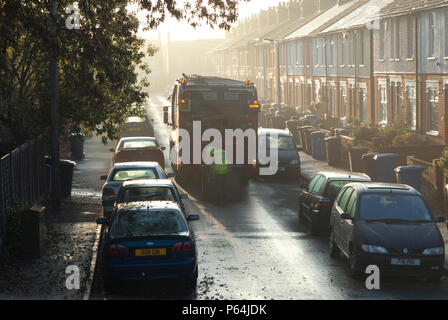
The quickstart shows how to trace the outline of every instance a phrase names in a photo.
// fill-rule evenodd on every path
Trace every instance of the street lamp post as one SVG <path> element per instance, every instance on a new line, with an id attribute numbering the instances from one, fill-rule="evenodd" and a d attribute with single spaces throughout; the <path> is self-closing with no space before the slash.
<path id="1" fill-rule="evenodd" d="M 56 23 L 57 7 L 57 0 L 52 0 L 52 8 L 50 18 L 50 30 L 53 42 L 50 64 L 50 89 L 51 111 L 51 152 L 52 164 L 51 187 L 51 200 L 53 209 L 59 209 L 60 205 L 59 198 L 60 200 L 60 176 L 59 153 L 59 116 L 58 93 L 58 77 L 57 54 L 57 47 L 56 49 L 57 41 L 56 35 L 57 29 Z"/>

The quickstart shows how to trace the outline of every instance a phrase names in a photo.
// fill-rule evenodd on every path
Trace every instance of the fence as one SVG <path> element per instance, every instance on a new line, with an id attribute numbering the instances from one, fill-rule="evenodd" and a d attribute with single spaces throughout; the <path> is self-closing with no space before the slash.
<path id="1" fill-rule="evenodd" d="M 422 185 L 428 187 L 440 197 L 443 197 L 444 193 L 443 182 L 443 172 L 437 165 L 438 160 L 434 160 L 430 162 L 419 159 L 413 156 L 407 156 L 407 164 L 413 166 L 420 166 L 424 168 L 424 170 L 422 173 Z"/>
<path id="2" fill-rule="evenodd" d="M 22 145 L 0 159 L 0 243 L 4 238 L 6 227 L 7 214 L 14 208 L 15 203 L 23 203 L 26 207 L 30 207 L 42 200 L 48 190 L 49 183 L 44 162 L 45 143 L 43 135 L 38 137 Z"/>

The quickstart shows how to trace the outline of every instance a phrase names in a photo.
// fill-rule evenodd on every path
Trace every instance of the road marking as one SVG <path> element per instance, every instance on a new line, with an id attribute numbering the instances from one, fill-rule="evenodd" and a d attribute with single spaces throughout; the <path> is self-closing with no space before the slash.
<path id="1" fill-rule="evenodd" d="M 95 270 L 97 260 L 97 256 L 99 244 L 99 241 L 101 233 L 102 225 L 98 225 L 97 227 L 94 244 L 93 245 L 92 250 L 91 267 L 90 265 L 89 275 L 87 280 L 85 289 L 83 297 L 83 300 L 88 300 L 90 299 L 91 287 L 92 287 Z"/>

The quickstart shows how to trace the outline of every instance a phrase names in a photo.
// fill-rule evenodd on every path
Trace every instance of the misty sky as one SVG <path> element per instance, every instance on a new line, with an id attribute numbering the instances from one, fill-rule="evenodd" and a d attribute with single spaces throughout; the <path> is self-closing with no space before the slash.
<path id="1" fill-rule="evenodd" d="M 214 30 L 206 27 L 199 27 L 194 29 L 187 24 L 179 22 L 174 19 L 170 19 L 158 28 L 164 38 L 170 29 L 171 39 L 175 41 L 182 40 L 192 40 L 202 38 L 224 38 L 224 31 L 218 29 Z M 248 3 L 241 3 L 239 7 L 240 18 L 246 17 L 258 12 L 262 9 L 266 9 L 271 6 L 275 6 L 280 2 L 285 2 L 285 0 L 252 0 Z M 150 40 L 157 39 L 158 30 L 145 32 L 140 32 L 141 37 Z M 138 15 L 144 19 L 144 13 Z"/>

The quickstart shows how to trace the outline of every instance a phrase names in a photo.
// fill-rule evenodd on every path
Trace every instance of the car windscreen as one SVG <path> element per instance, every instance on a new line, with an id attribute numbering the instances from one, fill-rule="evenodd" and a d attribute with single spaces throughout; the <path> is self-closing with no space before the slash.
<path id="1" fill-rule="evenodd" d="M 293 151 L 295 150 L 295 146 L 294 142 L 293 137 L 289 136 L 283 136 L 267 135 L 267 140 L 269 149 L 274 149 L 288 151 Z"/>
<path id="2" fill-rule="evenodd" d="M 129 141 L 123 141 L 119 149 L 131 149 L 146 148 L 157 147 L 156 141 L 154 140 L 133 140 Z"/>
<path id="3" fill-rule="evenodd" d="M 248 93 L 246 91 L 240 92 L 235 92 L 229 91 L 225 92 L 218 90 L 214 91 L 199 91 L 191 93 L 191 107 L 193 115 L 213 115 L 225 113 L 247 114 L 249 109 Z"/>
<path id="4" fill-rule="evenodd" d="M 147 122 L 147 118 L 146 117 L 142 117 L 132 116 L 130 117 L 129 117 L 125 120 L 125 124 L 134 124 Z"/>
<path id="5" fill-rule="evenodd" d="M 129 180 L 148 179 L 157 179 L 158 177 L 157 173 L 155 168 L 147 168 L 143 169 L 118 169 L 113 172 L 111 177 L 111 181 L 125 181 Z"/>
<path id="6" fill-rule="evenodd" d="M 122 212 L 118 213 L 114 218 L 112 223 L 110 232 L 111 238 L 119 238 L 134 237 L 158 235 L 164 235 L 177 234 L 188 231 L 185 221 L 179 212 L 174 210 L 137 210 Z"/>
<path id="7" fill-rule="evenodd" d="M 353 181 L 343 180 L 339 181 L 334 180 L 329 182 L 325 193 L 325 196 L 331 200 L 332 201 L 334 201 L 338 193 L 343 186 Z"/>
<path id="8" fill-rule="evenodd" d="M 127 187 L 124 192 L 119 202 L 126 202 L 147 201 L 175 201 L 175 197 L 171 188 L 167 186 L 166 187 L 154 186 L 141 186 L 137 187 Z"/>
<path id="9" fill-rule="evenodd" d="M 417 195 L 384 193 L 371 193 L 360 196 L 359 217 L 365 220 L 375 220 L 420 221 L 432 221 L 432 217 L 425 203 L 421 197 Z"/>

